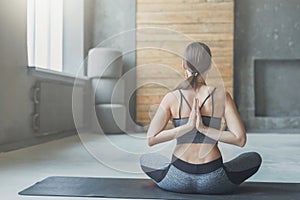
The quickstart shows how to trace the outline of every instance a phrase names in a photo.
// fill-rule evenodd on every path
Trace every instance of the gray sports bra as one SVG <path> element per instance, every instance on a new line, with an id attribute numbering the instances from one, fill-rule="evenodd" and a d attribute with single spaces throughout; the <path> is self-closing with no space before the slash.
<path id="1" fill-rule="evenodd" d="M 216 144 L 218 142 L 206 136 L 195 128 L 194 129 L 185 134 L 177 139 L 177 144 L 196 143 L 212 144 Z M 206 101 L 211 97 L 212 97 L 212 117 L 208 116 L 202 116 L 203 124 L 206 126 L 211 127 L 216 129 L 220 129 L 221 125 L 221 118 L 213 117 L 214 111 L 214 102 L 213 95 L 216 89 L 215 87 L 214 89 L 206 98 L 202 104 L 199 109 L 201 110 Z M 190 118 L 186 117 L 182 118 L 181 116 L 182 100 L 184 99 L 191 111 L 191 107 L 184 95 L 183 95 L 181 90 L 179 90 L 180 96 L 179 117 L 180 118 L 173 118 L 173 122 L 175 127 L 177 127 L 186 124 Z"/>

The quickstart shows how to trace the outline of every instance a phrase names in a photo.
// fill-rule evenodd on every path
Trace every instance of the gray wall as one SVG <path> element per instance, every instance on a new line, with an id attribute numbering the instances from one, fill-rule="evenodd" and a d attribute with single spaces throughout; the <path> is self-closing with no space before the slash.
<path id="1" fill-rule="evenodd" d="M 86 58 L 88 54 L 89 49 L 93 47 L 93 39 L 94 15 L 94 10 L 95 0 L 84 0 L 84 58 Z M 87 70 L 85 65 L 85 74 L 84 72 L 85 76 L 87 74 Z M 86 61 L 85 59 L 85 64 L 87 64 Z"/>
<path id="2" fill-rule="evenodd" d="M 0 35 L 0 113 L 0 151 L 5 151 L 19 148 L 59 138 L 69 135 L 71 133 L 63 133 L 54 135 L 39 137 L 35 136 L 32 129 L 32 116 L 34 109 L 32 98 L 32 89 L 37 79 L 28 75 L 27 62 L 27 27 L 26 23 L 27 13 L 27 0 L 0 0 L 0 24 L 1 28 Z M 86 55 L 89 49 L 95 46 L 101 41 L 112 35 L 135 27 L 135 0 L 121 0 L 115 1 L 105 0 L 85 0 L 84 17 L 85 15 L 84 34 L 84 45 L 83 54 Z M 124 51 L 135 48 L 135 34 L 130 34 L 131 41 L 122 39 L 116 43 L 112 44 L 106 44 Z M 127 71 L 135 67 L 135 53 L 124 55 L 124 69 Z M 126 83 L 127 87 L 135 87 L 135 77 L 133 77 L 131 82 Z M 130 106 L 131 111 L 134 115 L 135 104 L 134 101 Z"/>
<path id="3" fill-rule="evenodd" d="M 136 44 L 135 33 L 134 29 L 136 28 L 136 0 L 94 0 L 94 11 L 93 43 L 93 47 L 96 47 L 100 45 L 106 47 L 110 47 L 120 49 L 123 53 L 124 69 L 124 73 L 130 70 L 134 70 L 136 65 L 136 56 L 135 52 Z M 136 84 L 135 79 L 136 81 L 135 73 L 133 73 L 132 78 L 126 82 L 126 86 L 125 91 L 128 91 L 128 88 L 135 88 Z M 133 118 L 135 118 L 135 96 L 133 96 L 129 105 L 129 110 Z M 128 93 L 126 93 L 126 99 L 130 98 Z"/>
<path id="4" fill-rule="evenodd" d="M 235 38 L 234 81 L 235 99 L 243 120 L 248 131 L 275 131 L 280 131 L 285 132 L 289 129 L 300 129 L 300 116 L 259 116 L 261 112 L 256 112 L 259 103 L 263 104 L 274 103 L 276 99 L 279 103 L 276 108 L 289 108 L 300 109 L 300 95 L 296 86 L 295 81 L 294 76 L 286 77 L 290 74 L 298 73 L 300 77 L 300 67 L 299 62 L 295 64 L 300 57 L 300 0 L 235 0 Z M 265 72 L 267 77 L 264 81 L 258 80 L 255 76 L 255 70 L 259 76 Z M 276 91 L 282 91 L 266 93 L 267 97 L 262 98 L 262 92 L 267 92 L 275 89 L 271 87 L 276 87 Z M 270 68 L 278 66 L 285 69 L 274 71 Z M 285 100 L 280 95 L 296 93 L 291 99 L 290 95 L 286 95 Z M 268 66 L 268 69 L 258 69 L 265 66 L 262 62 L 273 66 Z M 284 74 L 276 73 L 286 70 L 295 70 Z M 283 84 L 271 84 L 275 80 L 282 81 Z M 262 100 L 255 100 L 255 95 L 259 96 Z M 292 106 L 280 105 L 280 103 L 285 104 L 289 104 Z M 289 63 L 293 63 L 291 67 Z"/>
<path id="5" fill-rule="evenodd" d="M 68 133 L 64 133 L 59 135 L 55 135 L 42 137 L 35 137 L 32 128 L 33 103 L 31 98 L 32 94 L 32 88 L 35 83 L 35 79 L 27 74 L 27 27 L 26 23 L 27 15 L 27 0 L 0 0 L 0 25 L 1 29 L 0 34 L 0 152 L 10 150 L 59 138 L 70 134 Z"/>
<path id="6" fill-rule="evenodd" d="M 0 90 L 1 94 L 0 107 L 0 145 L 28 139 L 31 134 L 31 129 L 30 124 L 31 120 L 30 116 L 32 112 L 33 106 L 30 100 L 29 92 L 33 84 L 33 80 L 27 76 L 26 71 L 27 62 L 26 47 L 26 0 L 2 0 L 0 3 L 0 24 L 1 28 L 0 37 Z"/>
<path id="7" fill-rule="evenodd" d="M 70 74 L 76 75 L 78 71 L 82 64 L 84 57 L 84 9 L 81 8 L 84 7 L 84 0 L 64 0 L 64 8 L 63 35 L 63 71 Z M 83 72 L 85 71 L 83 70 L 80 71 Z M 79 75 L 84 75 L 83 73 Z"/>

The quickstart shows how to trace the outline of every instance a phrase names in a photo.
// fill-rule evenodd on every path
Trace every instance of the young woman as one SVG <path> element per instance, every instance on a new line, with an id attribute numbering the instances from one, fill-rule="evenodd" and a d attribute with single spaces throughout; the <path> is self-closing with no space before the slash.
<path id="1" fill-rule="evenodd" d="M 261 157 L 258 153 L 252 152 L 245 153 L 224 164 L 217 143 L 222 142 L 242 147 L 246 144 L 246 136 L 245 129 L 235 106 L 235 104 L 230 94 L 218 88 L 207 86 L 205 82 L 205 77 L 212 64 L 211 52 L 208 46 L 199 42 L 194 42 L 187 46 L 185 52 L 182 66 L 185 71 L 186 81 L 179 85 L 177 89 L 165 95 L 150 125 L 147 133 L 148 145 L 150 146 L 177 139 L 177 144 L 171 160 L 168 159 L 156 153 L 143 155 L 141 158 L 141 168 L 160 188 L 174 192 L 191 193 L 216 194 L 232 192 L 244 181 L 258 171 L 262 161 Z M 166 125 L 171 118 L 174 124 L 174 129 L 165 130 Z M 221 126 L 221 120 L 224 116 L 228 130 L 220 130 Z"/>

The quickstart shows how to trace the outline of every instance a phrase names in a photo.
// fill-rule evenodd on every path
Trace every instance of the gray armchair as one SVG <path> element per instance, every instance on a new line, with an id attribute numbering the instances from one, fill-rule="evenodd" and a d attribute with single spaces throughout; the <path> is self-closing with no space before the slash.
<path id="1" fill-rule="evenodd" d="M 95 109 L 99 124 L 105 133 L 120 133 L 126 130 L 126 115 L 125 96 L 124 89 L 125 91 L 125 84 L 120 78 L 123 72 L 122 53 L 116 49 L 102 48 L 94 48 L 89 51 L 88 62 L 88 68 L 87 74 L 91 81 L 92 91 L 92 99 Z"/>

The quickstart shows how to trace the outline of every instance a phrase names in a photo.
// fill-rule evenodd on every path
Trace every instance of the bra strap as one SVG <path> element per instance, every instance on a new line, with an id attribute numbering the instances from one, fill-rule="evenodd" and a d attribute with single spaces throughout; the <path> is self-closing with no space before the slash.
<path id="1" fill-rule="evenodd" d="M 191 106 L 188 101 L 183 94 L 181 90 L 179 90 L 181 94 L 181 95 L 187 104 L 190 110 L 192 110 Z"/>
<path id="2" fill-rule="evenodd" d="M 215 87 L 213 90 L 206 98 L 203 102 L 199 109 L 200 111 L 204 105 L 209 98 L 210 97 L 212 96 L 212 101 L 213 101 L 213 96 L 214 93 L 216 89 Z M 214 112 L 214 106 L 213 102 L 212 103 L 212 112 Z"/>
<path id="3" fill-rule="evenodd" d="M 214 114 L 214 93 L 216 89 L 215 87 L 211 94 L 212 100 L 212 118 Z"/>
<path id="4" fill-rule="evenodd" d="M 179 88 L 180 97 L 180 101 L 179 110 L 179 117 L 181 120 L 181 114 L 182 102 L 183 96 L 181 91 L 180 90 Z"/>
<path id="5" fill-rule="evenodd" d="M 179 88 L 180 97 L 180 101 L 179 114 L 179 118 L 181 118 L 181 114 L 182 104 L 182 100 L 184 99 L 188 106 L 191 111 L 192 109 L 189 103 L 185 97 L 180 89 Z"/>

